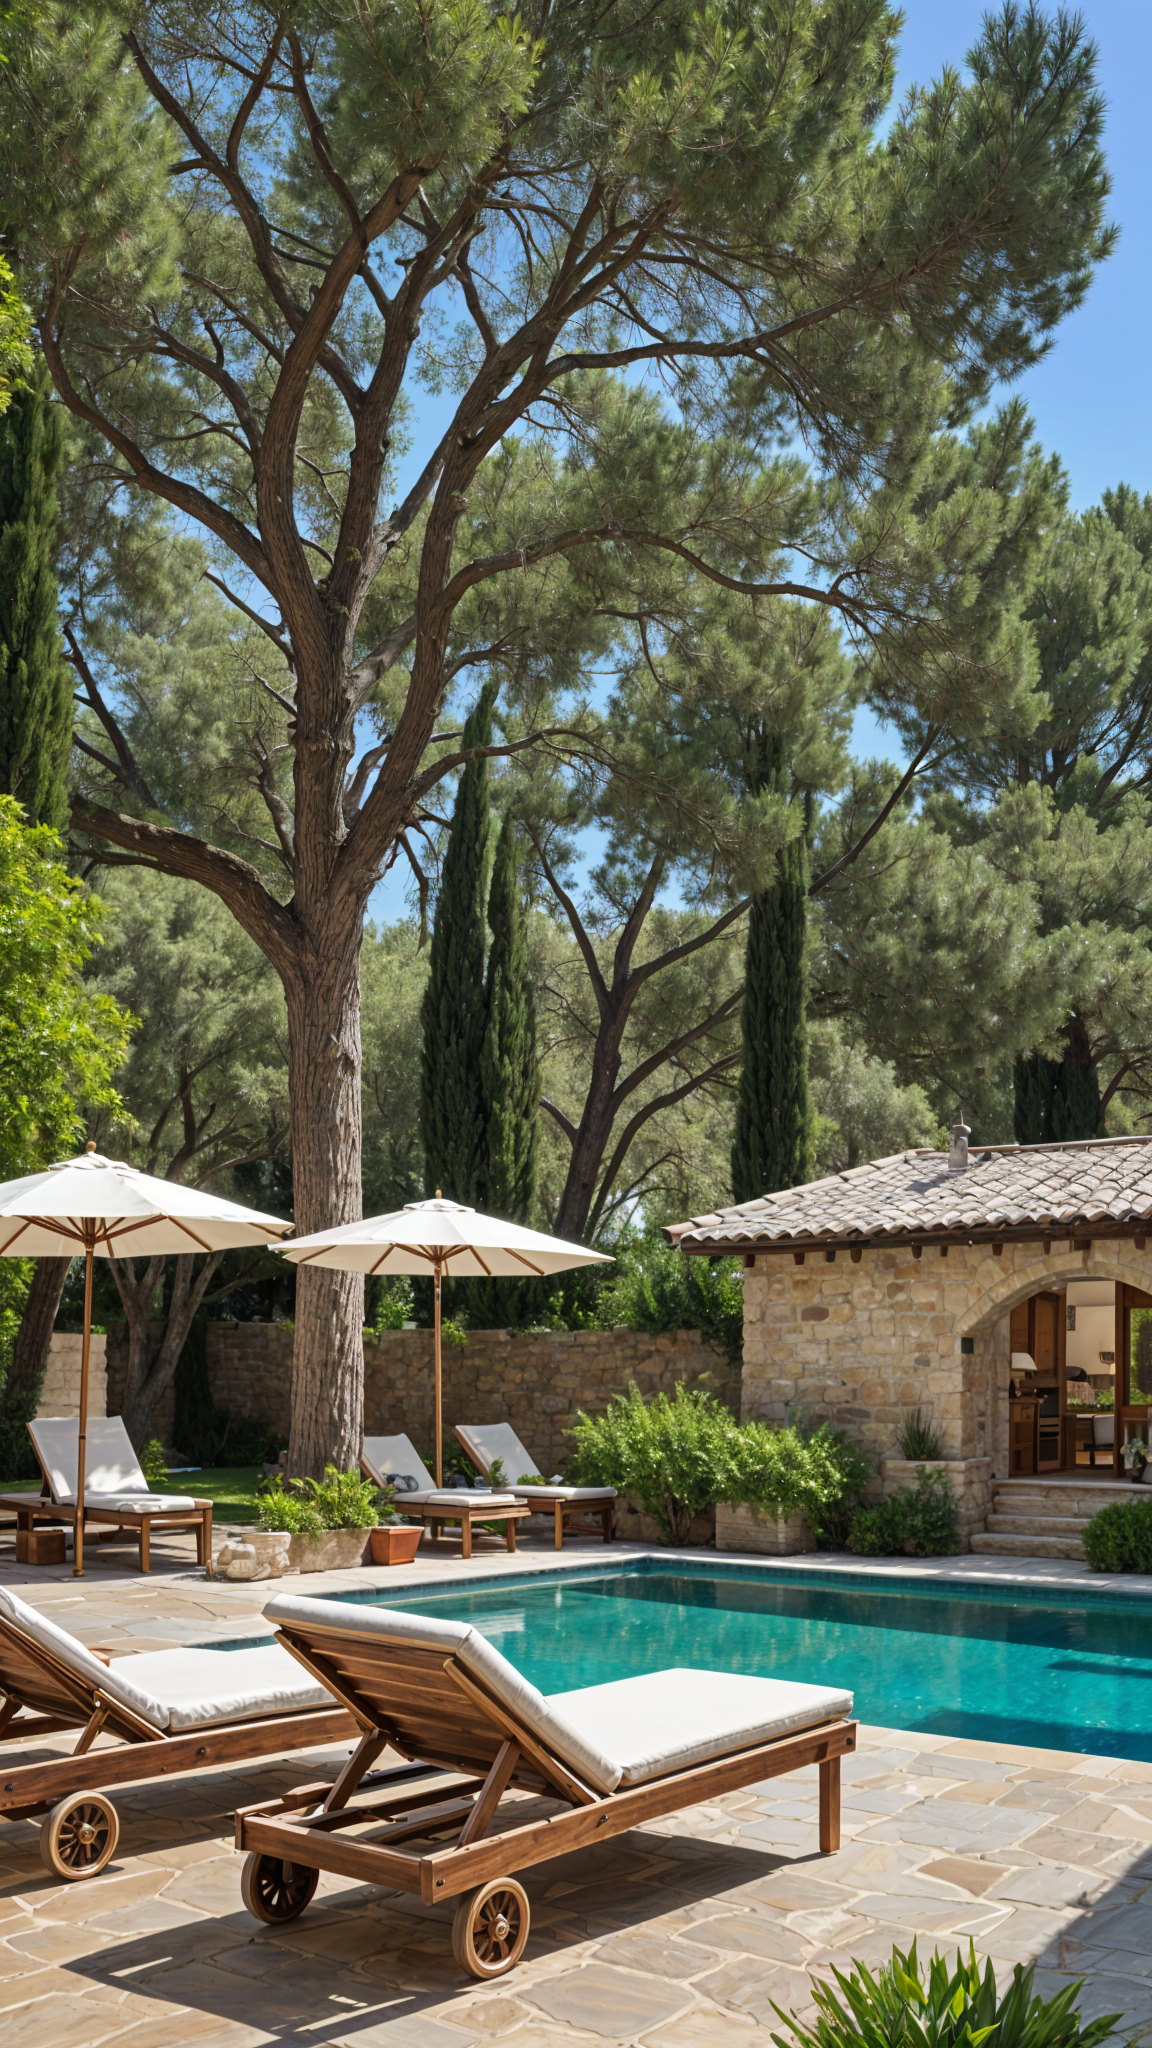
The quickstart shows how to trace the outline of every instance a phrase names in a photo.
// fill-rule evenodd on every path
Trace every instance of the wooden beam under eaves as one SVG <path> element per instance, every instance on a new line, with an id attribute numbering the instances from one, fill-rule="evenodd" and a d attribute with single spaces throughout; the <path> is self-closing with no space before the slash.
<path id="1" fill-rule="evenodd" d="M 797 1266 L 803 1266 L 805 1262 L 805 1254 L 802 1250 L 793 1252 L 794 1261 Z"/>

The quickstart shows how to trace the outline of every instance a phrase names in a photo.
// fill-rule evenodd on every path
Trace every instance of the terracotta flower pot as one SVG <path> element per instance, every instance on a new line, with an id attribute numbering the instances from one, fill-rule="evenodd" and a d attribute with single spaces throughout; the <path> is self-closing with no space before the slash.
<path id="1" fill-rule="evenodd" d="M 370 1530 L 371 1560 L 374 1565 L 392 1566 L 409 1563 L 413 1561 L 423 1533 L 423 1526 L 417 1525 L 381 1525 Z"/>

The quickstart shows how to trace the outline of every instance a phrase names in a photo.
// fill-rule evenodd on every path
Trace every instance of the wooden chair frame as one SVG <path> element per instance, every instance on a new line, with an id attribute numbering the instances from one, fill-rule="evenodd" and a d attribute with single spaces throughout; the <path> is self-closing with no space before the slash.
<path id="1" fill-rule="evenodd" d="M 348 1739 L 358 1734 L 356 1719 L 338 1703 L 166 1735 L 78 1673 L 8 1618 L 0 1616 L 0 1742 L 6 1751 L 0 1764 L 0 1816 L 9 1820 L 38 1818 L 69 1795 L 239 1761 Z M 13 1763 L 8 1744 L 15 1738 L 37 1738 L 75 1728 L 80 1738 L 69 1756 L 31 1763 Z M 117 1746 L 92 1749 L 98 1735 L 118 1737 Z"/>
<path id="2" fill-rule="evenodd" d="M 819 1771 L 819 1847 L 827 1855 L 840 1847 L 840 1759 L 856 1747 L 857 1723 L 840 1717 L 606 1794 L 595 1791 L 452 1654 L 391 1638 L 386 1644 L 312 1627 L 305 1632 L 282 1622 L 278 1639 L 339 1698 L 361 1727 L 362 1741 L 335 1782 L 305 1786 L 276 1801 L 241 1809 L 236 1814 L 236 1844 L 251 1856 L 273 1859 L 290 1872 L 325 1871 L 415 1895 L 428 1905 L 473 1892 L 475 1888 L 704 1800 L 816 1763 Z M 559 1803 L 557 1813 L 520 1823 L 501 1803 L 516 1792 L 543 1794 Z M 412 1761 L 399 1771 L 372 1773 L 370 1767 L 386 1746 Z"/>
<path id="3" fill-rule="evenodd" d="M 165 1510 L 130 1510 L 84 1503 L 84 1531 L 100 1528 L 93 1541 L 110 1541 L 122 1530 L 135 1534 L 141 1574 L 148 1574 L 150 1569 L 150 1541 L 152 1526 L 169 1531 L 195 1531 L 198 1561 L 209 1578 L 213 1575 L 212 1540 L 212 1501 L 196 1499 L 192 1508 Z M 28 1434 L 42 1474 L 41 1495 L 9 1494 L 0 1496 L 0 1509 L 15 1511 L 18 1541 L 22 1534 L 30 1535 L 37 1522 L 76 1528 L 76 1503 L 57 1501 L 46 1464 L 30 1428 Z"/>

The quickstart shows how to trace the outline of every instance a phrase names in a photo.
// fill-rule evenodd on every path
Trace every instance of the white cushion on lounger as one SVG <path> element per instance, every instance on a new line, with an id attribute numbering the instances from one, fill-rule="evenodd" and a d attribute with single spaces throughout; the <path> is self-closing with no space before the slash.
<path id="1" fill-rule="evenodd" d="M 106 1666 L 79 1641 L 7 1589 L 0 1587 L 0 1616 L 13 1623 L 90 1688 L 97 1688 L 160 1731 L 202 1726 L 332 1704 L 332 1696 L 282 1647 L 272 1642 L 244 1650 L 177 1648 L 116 1659 Z M 4 1651 L 0 1643 L 0 1681 L 4 1670 Z"/>
<path id="2" fill-rule="evenodd" d="M 497 1457 L 503 1460 L 507 1481 L 518 1498 L 528 1499 L 545 1494 L 549 1500 L 600 1500 L 617 1498 L 614 1488 L 579 1488 L 556 1485 L 539 1488 L 522 1486 L 517 1483 L 523 1475 L 536 1472 L 538 1468 L 511 1425 L 506 1423 L 489 1425 L 457 1425 L 456 1432 L 473 1463 L 486 1474 Z"/>
<path id="3" fill-rule="evenodd" d="M 511 1491 L 487 1489 L 444 1488 L 419 1497 L 425 1505 L 435 1504 L 447 1506 L 454 1503 L 469 1506 L 507 1506 L 516 1504 L 516 1497 Z M 394 1497 L 394 1505 L 402 1509 L 406 1501 L 417 1499 L 411 1494 L 397 1493 Z"/>
<path id="4" fill-rule="evenodd" d="M 853 1695 L 840 1689 L 684 1666 L 549 1696 L 549 1703 L 591 1743 L 603 1747 L 619 1767 L 621 1785 L 635 1784 L 761 1742 L 770 1741 L 827 1719 L 852 1715 Z"/>
<path id="5" fill-rule="evenodd" d="M 300 1627 L 306 1636 L 321 1630 L 376 1647 L 380 1654 L 380 1669 L 386 1692 L 388 1644 L 401 1642 L 452 1654 L 498 1699 L 503 1702 L 563 1761 L 589 1785 L 602 1792 L 613 1791 L 620 1780 L 620 1770 L 597 1744 L 590 1742 L 478 1632 L 467 1624 L 357 1603 L 313 1599 L 295 1595 L 279 1595 L 263 1609 L 265 1617 L 279 1625 Z"/>
<path id="6" fill-rule="evenodd" d="M 436 1490 L 432 1476 L 406 1435 L 365 1437 L 363 1441 L 362 1460 L 375 1484 L 383 1488 L 387 1483 L 387 1474 L 396 1474 L 418 1479 L 419 1484 L 415 1490 L 395 1490 L 394 1499 L 397 1507 L 405 1503 L 419 1504 L 428 1499 Z"/>
<path id="7" fill-rule="evenodd" d="M 86 1491 L 85 1500 L 86 1509 L 103 1509 L 119 1512 L 146 1514 L 168 1513 L 196 1509 L 200 1504 L 194 1498 L 176 1495 L 161 1495 L 132 1493 L 102 1494 Z M 71 1504 L 71 1496 L 58 1496 L 60 1504 Z"/>
<path id="8" fill-rule="evenodd" d="M 111 1671 L 132 1681 L 152 1694 L 166 1715 L 165 1725 L 172 1731 L 295 1712 L 315 1706 L 336 1705 L 329 1691 L 280 1645 L 272 1642 L 234 1651 L 200 1647 L 179 1647 L 112 1661 Z"/>

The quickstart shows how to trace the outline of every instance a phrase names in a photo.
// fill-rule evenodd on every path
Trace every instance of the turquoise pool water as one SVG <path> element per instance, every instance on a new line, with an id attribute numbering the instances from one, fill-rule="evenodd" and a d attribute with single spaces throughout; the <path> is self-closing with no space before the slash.
<path id="1" fill-rule="evenodd" d="M 832 1575 L 756 1572 L 646 1560 L 626 1569 L 547 1575 L 437 1595 L 370 1596 L 375 1602 L 471 1622 L 541 1691 L 553 1692 L 680 1664 L 842 1685 L 854 1691 L 859 1719 L 899 1728 L 1152 1760 L 1152 1605 L 1101 1594 L 1068 1605 L 1053 1598 L 1017 1597 L 1013 1589 L 926 1589 L 923 1582 L 828 1583 Z"/>

